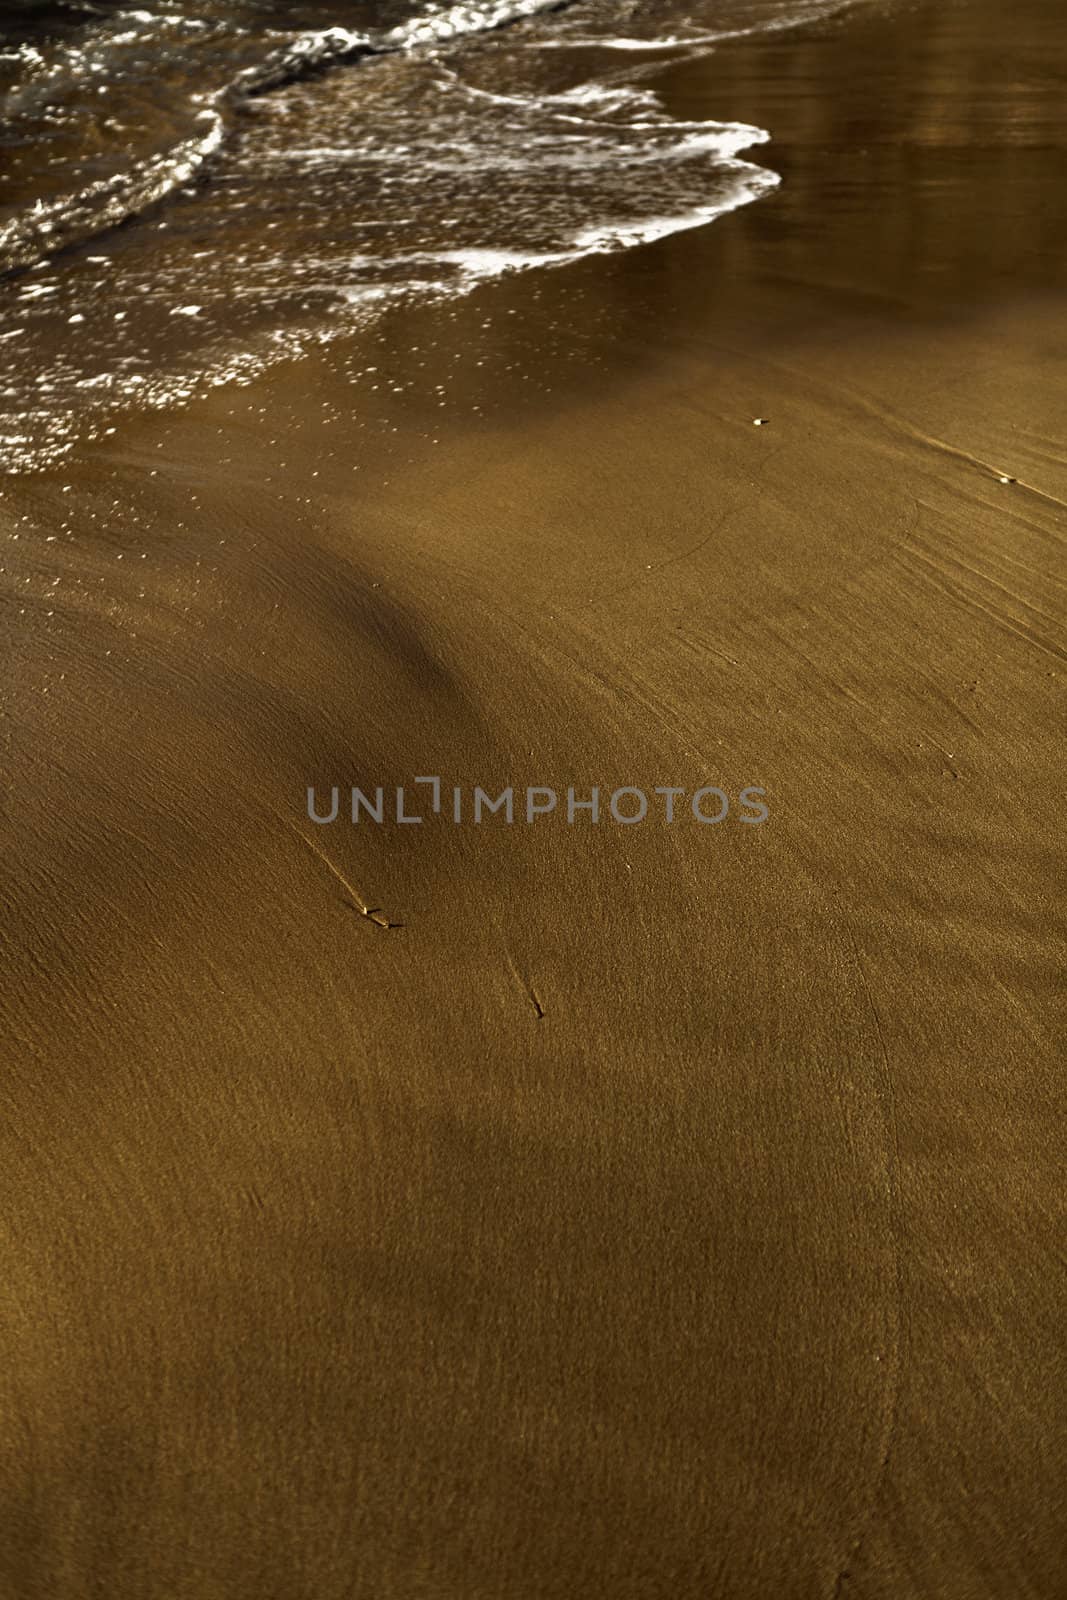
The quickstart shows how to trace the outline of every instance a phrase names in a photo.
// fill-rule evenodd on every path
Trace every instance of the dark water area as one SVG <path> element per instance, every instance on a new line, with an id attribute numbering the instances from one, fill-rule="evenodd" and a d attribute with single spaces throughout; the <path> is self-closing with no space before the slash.
<path id="1" fill-rule="evenodd" d="M 838 0 L 614 0 L 466 0 L 454 6 L 403 3 L 279 5 L 256 0 L 200 5 L 154 0 L 147 7 L 26 5 L 5 12 L 0 44 L 0 123 L 4 154 L 0 206 L 0 356 L 0 465 L 15 472 L 55 462 L 132 410 L 172 406 L 215 385 L 250 378 L 280 357 L 299 355 L 377 317 L 400 298 L 451 299 L 490 277 L 621 250 L 709 222 L 772 191 L 779 177 L 750 155 L 771 135 L 764 125 L 717 120 L 706 102 L 682 117 L 666 111 L 655 86 L 665 69 L 730 48 L 731 41 L 854 9 Z"/>

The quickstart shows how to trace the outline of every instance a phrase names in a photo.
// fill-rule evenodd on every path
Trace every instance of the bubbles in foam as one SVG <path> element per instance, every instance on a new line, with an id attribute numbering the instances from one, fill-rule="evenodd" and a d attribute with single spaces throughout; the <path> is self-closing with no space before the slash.
<path id="1" fill-rule="evenodd" d="M 79 252 L 41 263 L 39 248 L 71 223 L 70 195 L 40 199 L 26 247 L 41 275 L 9 284 L 0 325 L 12 377 L 0 402 L 0 460 L 16 469 L 61 458 L 81 439 L 109 430 L 122 407 L 171 406 L 220 383 L 242 383 L 274 361 L 293 358 L 360 325 L 404 298 L 447 300 L 504 273 L 529 273 L 647 244 L 706 223 L 767 193 L 779 179 L 741 154 L 767 141 L 766 131 L 740 123 L 678 120 L 668 114 L 638 63 L 630 82 L 611 53 L 636 48 L 708 48 L 707 17 L 666 28 L 669 0 L 591 4 L 542 18 L 546 0 L 482 0 L 479 4 L 432 8 L 376 37 L 336 28 L 272 38 L 251 61 L 246 40 L 230 48 L 224 82 L 201 73 L 183 82 L 193 130 L 137 170 L 139 200 L 168 198 L 167 208 Z M 109 51 L 143 51 L 165 24 L 148 12 L 126 12 L 113 19 Z M 82 223 L 126 213 L 128 171 L 89 185 Z M 186 53 L 204 38 L 219 47 L 218 29 L 171 15 L 165 23 Z M 371 45 L 378 53 L 350 70 L 304 79 L 302 68 L 364 56 Z M 258 96 L 237 124 L 230 115 L 233 83 Z M 507 34 L 459 39 L 525 14 Z M 186 188 L 208 161 L 209 183 Z M 73 73 L 94 77 L 85 61 Z"/>

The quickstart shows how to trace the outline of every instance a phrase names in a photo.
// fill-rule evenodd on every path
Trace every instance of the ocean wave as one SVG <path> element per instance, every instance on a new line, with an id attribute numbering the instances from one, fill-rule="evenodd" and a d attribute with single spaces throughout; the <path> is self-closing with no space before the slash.
<path id="1" fill-rule="evenodd" d="M 0 403 L 0 463 L 10 470 L 33 470 L 61 460 L 75 446 L 115 429 L 124 414 L 179 405 L 221 383 L 242 384 L 270 366 L 350 335 L 398 304 L 455 299 L 504 274 L 529 274 L 627 250 L 699 227 L 772 192 L 779 176 L 744 155 L 768 142 L 768 131 L 748 124 L 674 117 L 651 85 L 648 62 L 620 65 L 613 44 L 635 39 L 638 12 L 654 43 L 693 32 L 693 54 L 707 52 L 708 17 L 671 15 L 672 0 L 589 0 L 542 21 L 553 0 L 481 0 L 458 10 L 436 7 L 378 32 L 328 28 L 287 33 L 263 29 L 253 38 L 170 24 L 190 121 L 183 138 L 85 189 L 78 208 L 63 194 L 39 201 L 22 241 L 37 270 L 9 280 L 0 330 L 8 379 Z M 139 222 L 90 249 L 56 255 L 57 245 L 91 235 L 139 210 Z M 139 46 L 127 12 L 120 46 L 148 57 L 149 21 Z M 783 0 L 792 14 L 831 10 L 833 0 Z M 567 42 L 581 49 L 538 57 L 529 47 Z M 322 70 L 365 54 L 368 61 L 352 74 Z M 212 182 L 190 182 L 210 159 Z M 519 21 L 515 31 L 498 33 L 501 19 Z M 171 192 L 166 210 L 144 210 Z M 591 28 L 601 55 L 588 54 Z"/>
<path id="2" fill-rule="evenodd" d="M 221 145 L 225 136 L 225 118 L 217 108 L 206 108 L 197 114 L 204 125 L 201 133 L 191 135 L 163 155 L 147 160 L 134 170 L 92 183 L 78 192 L 47 201 L 40 200 L 0 228 L 0 270 L 9 270 L 34 263 L 50 254 L 74 244 L 86 242 L 159 201 L 188 181 Z"/>
<path id="3" fill-rule="evenodd" d="M 349 63 L 362 56 L 408 50 L 454 41 L 465 35 L 492 30 L 560 4 L 560 0 L 475 0 L 449 7 L 432 6 L 391 29 L 366 34 L 335 26 L 288 36 L 271 32 L 263 36 L 266 53 L 208 91 L 188 95 L 185 112 L 193 126 L 167 149 L 135 160 L 127 169 L 47 198 L 36 196 L 0 226 L 0 272 L 24 267 L 121 224 L 186 185 L 222 145 L 234 114 L 245 101 L 300 80 L 305 75 Z M 152 66 L 152 53 L 160 49 L 163 34 L 234 46 L 238 41 L 220 39 L 219 29 L 199 18 L 133 11 L 117 13 L 85 43 L 65 44 L 52 60 L 30 44 L 7 54 L 27 68 L 24 80 L 5 95 L 0 114 L 10 121 L 29 114 L 54 113 L 79 93 L 118 93 L 131 56 L 138 65 Z"/>

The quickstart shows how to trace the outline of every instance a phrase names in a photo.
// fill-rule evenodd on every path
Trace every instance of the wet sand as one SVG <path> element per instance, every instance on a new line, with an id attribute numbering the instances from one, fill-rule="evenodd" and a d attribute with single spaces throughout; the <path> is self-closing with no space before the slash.
<path id="1" fill-rule="evenodd" d="M 1054 1598 L 1065 1583 L 1062 1178 L 1061 706 L 1067 414 L 1056 8 L 1032 2 L 1008 18 L 991 2 L 891 13 L 734 46 L 669 78 L 672 106 L 769 126 L 782 190 L 709 228 L 631 254 L 489 286 L 447 313 L 398 313 L 358 356 L 341 348 L 174 416 L 126 427 L 76 466 L 5 488 L 4 539 L 4 1028 L 2 1585 L 5 1596 L 560 1599 L 587 1597 Z M 464 787 L 764 787 L 769 823 L 485 826 L 309 823 L 306 787 L 398 785 L 432 772 Z M 366 424 L 354 367 L 404 374 L 422 360 L 423 385 Z"/>

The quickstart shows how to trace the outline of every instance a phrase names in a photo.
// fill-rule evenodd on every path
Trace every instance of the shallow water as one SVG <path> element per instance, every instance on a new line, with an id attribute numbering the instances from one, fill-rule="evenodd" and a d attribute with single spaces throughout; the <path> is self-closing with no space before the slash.
<path id="1" fill-rule="evenodd" d="M 400 296 L 453 296 L 502 271 L 565 263 L 588 253 L 618 250 L 709 221 L 770 191 L 779 180 L 751 154 L 773 133 L 756 125 L 670 115 L 656 93 L 656 74 L 753 32 L 785 28 L 842 7 L 841 0 L 590 0 L 561 9 L 553 0 L 468 0 L 457 6 L 212 4 L 191 9 L 156 0 L 145 9 L 24 6 L 12 13 L 0 51 L 6 155 L 0 257 L 8 268 L 0 302 L 0 348 L 4 357 L 0 460 L 10 471 L 46 465 L 105 430 L 124 410 L 177 403 L 210 386 L 249 377 L 280 356 L 298 353 L 373 317 Z"/>

